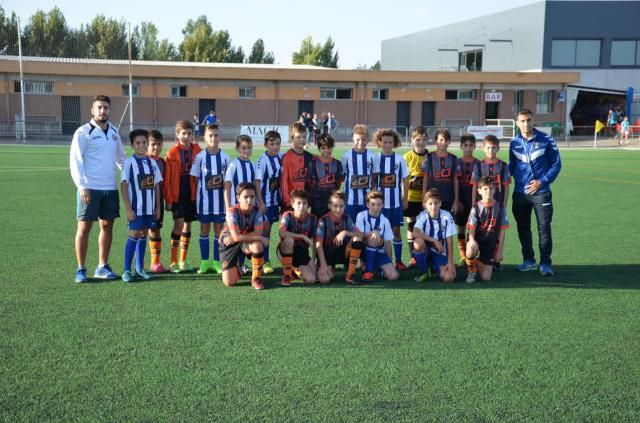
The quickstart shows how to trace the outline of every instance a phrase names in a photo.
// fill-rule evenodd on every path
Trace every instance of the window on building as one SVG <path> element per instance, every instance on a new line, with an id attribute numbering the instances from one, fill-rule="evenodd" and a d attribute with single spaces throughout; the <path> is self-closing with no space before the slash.
<path id="1" fill-rule="evenodd" d="M 551 62 L 551 66 L 556 67 L 596 67 L 600 65 L 600 58 L 601 40 L 552 40 Z"/>
<path id="2" fill-rule="evenodd" d="M 445 100 L 476 100 L 476 90 L 445 90 Z"/>
<path id="3" fill-rule="evenodd" d="M 171 86 L 171 97 L 186 97 L 187 95 L 187 87 L 183 85 L 179 86 Z"/>
<path id="4" fill-rule="evenodd" d="M 460 70 L 475 71 L 482 71 L 482 50 L 473 50 L 475 51 L 470 51 L 459 53 L 459 64 Z"/>
<path id="5" fill-rule="evenodd" d="M 320 99 L 352 99 L 352 89 L 330 88 L 320 88 Z"/>
<path id="6" fill-rule="evenodd" d="M 25 94 L 46 94 L 53 93 L 53 81 L 23 81 L 24 89 Z M 21 86 L 20 81 L 14 81 L 14 93 L 21 93 Z"/>
<path id="7" fill-rule="evenodd" d="M 140 85 L 138 84 L 132 84 L 132 96 L 139 96 L 140 94 Z M 122 96 L 128 97 L 129 95 L 129 84 L 122 84 Z"/>
<path id="8" fill-rule="evenodd" d="M 614 40 L 611 44 L 611 57 L 610 64 L 613 66 L 640 66 L 640 40 Z"/>
<path id="9" fill-rule="evenodd" d="M 240 87 L 239 90 L 239 97 L 242 99 L 254 99 L 255 97 L 255 87 Z"/>
<path id="10" fill-rule="evenodd" d="M 553 113 L 553 107 L 554 91 L 538 91 L 536 94 L 536 113 Z"/>
<path id="11" fill-rule="evenodd" d="M 372 92 L 372 99 L 375 100 L 388 100 L 388 89 L 373 89 Z"/>

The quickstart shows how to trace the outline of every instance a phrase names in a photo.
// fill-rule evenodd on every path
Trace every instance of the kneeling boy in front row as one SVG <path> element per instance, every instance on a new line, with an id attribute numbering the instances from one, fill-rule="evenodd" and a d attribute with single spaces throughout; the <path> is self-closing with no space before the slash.
<path id="1" fill-rule="evenodd" d="M 237 203 L 228 209 L 225 219 L 225 224 L 220 237 L 220 256 L 222 263 L 222 281 L 227 287 L 236 285 L 241 276 L 238 268 L 240 257 L 250 256 L 252 263 L 252 272 L 251 285 L 258 290 L 265 289 L 261 279 L 262 267 L 264 263 L 263 250 L 269 243 L 269 239 L 263 236 L 263 215 L 256 204 L 256 189 L 253 183 L 243 182 L 235 188 L 237 195 Z"/>
<path id="2" fill-rule="evenodd" d="M 315 246 L 312 240 L 315 236 L 317 218 L 308 212 L 308 197 L 306 191 L 300 190 L 295 190 L 290 193 L 291 206 L 293 210 L 282 214 L 279 233 L 281 238 L 279 246 L 283 275 L 281 286 L 290 286 L 293 279 L 293 267 L 297 269 L 297 273 L 305 283 L 315 283 L 316 279 L 314 264 Z M 308 254 L 311 247 L 311 256 Z"/>
<path id="3" fill-rule="evenodd" d="M 363 233 L 363 242 L 366 247 L 365 252 L 365 272 L 361 279 L 362 283 L 368 284 L 373 282 L 374 273 L 380 268 L 384 277 L 389 280 L 394 280 L 398 279 L 398 272 L 394 266 L 391 259 L 392 250 L 391 243 L 394 237 L 389 220 L 382 213 L 384 202 L 384 195 L 378 191 L 370 191 L 366 197 L 366 205 L 368 210 L 363 211 L 358 214 L 356 218 L 356 226 L 357 230 Z"/>
<path id="4" fill-rule="evenodd" d="M 360 257 L 363 244 L 361 239 L 362 235 L 356 228 L 350 217 L 345 213 L 346 201 L 346 195 L 342 192 L 334 191 L 329 198 L 328 205 L 330 211 L 322 216 L 319 220 L 317 229 L 315 242 L 318 259 L 318 267 L 317 276 L 319 281 L 324 284 L 329 283 L 335 275 L 335 264 L 347 264 L 347 272 L 345 278 L 346 284 L 358 284 L 353 277 Z"/>
<path id="5" fill-rule="evenodd" d="M 428 278 L 427 267 L 428 262 L 432 273 L 439 276 L 442 281 L 448 283 L 453 282 L 456 276 L 456 271 L 453 261 L 453 237 L 457 235 L 457 229 L 452 214 L 441 208 L 441 201 L 439 192 L 435 187 L 425 193 L 423 200 L 425 210 L 418 215 L 413 231 L 414 245 L 414 255 L 421 274 L 415 280 L 423 283 Z"/>
<path id="6" fill-rule="evenodd" d="M 482 281 L 491 281 L 494 265 L 502 260 L 503 254 L 505 231 L 509 227 L 505 208 L 494 199 L 494 179 L 490 176 L 483 176 L 477 181 L 478 191 L 482 199 L 472 207 L 467 225 L 469 233 L 469 239 L 466 252 L 468 273 L 466 283 L 475 283 L 478 272 Z"/>

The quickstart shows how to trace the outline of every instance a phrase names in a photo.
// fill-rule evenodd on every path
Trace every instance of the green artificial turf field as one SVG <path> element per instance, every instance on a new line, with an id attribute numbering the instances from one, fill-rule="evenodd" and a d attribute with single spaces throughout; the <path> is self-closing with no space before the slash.
<path id="1" fill-rule="evenodd" d="M 640 151 L 562 151 L 563 169 L 554 186 L 554 278 L 543 278 L 538 273 L 517 274 L 513 268 L 521 261 L 514 221 L 507 235 L 503 272 L 495 274 L 494 281 L 468 286 L 463 281 L 465 271 L 459 270 L 457 283 L 447 285 L 434 280 L 421 284 L 413 282 L 414 272 L 406 272 L 397 283 L 378 280 L 371 286 L 349 287 L 338 281 L 328 286 L 279 287 L 280 269 L 265 279 L 267 290 L 258 293 L 246 282 L 235 288 L 224 288 L 218 275 L 163 275 L 151 282 L 128 284 L 119 281 L 74 285 L 75 190 L 68 171 L 68 147 L 0 146 L 0 252 L 0 421 L 570 421 L 638 421 L 640 417 L 640 276 L 637 218 L 640 207 Z M 127 231 L 125 219 L 117 219 L 110 263 L 120 274 Z M 91 274 L 96 263 L 98 227 L 93 228 L 87 265 Z M 168 263 L 171 216 L 165 216 L 163 262 Z M 189 258 L 194 267 L 199 261 L 196 223 Z"/>

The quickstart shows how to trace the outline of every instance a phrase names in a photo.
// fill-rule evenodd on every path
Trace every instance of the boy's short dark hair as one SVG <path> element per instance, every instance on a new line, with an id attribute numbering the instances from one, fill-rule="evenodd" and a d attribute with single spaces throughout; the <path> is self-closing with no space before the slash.
<path id="1" fill-rule="evenodd" d="M 460 138 L 460 145 L 464 144 L 465 142 L 469 141 L 473 143 L 473 145 L 476 145 L 476 137 L 472 134 L 462 134 Z"/>
<path id="2" fill-rule="evenodd" d="M 334 190 L 330 197 L 329 198 L 329 204 L 330 204 L 332 200 L 341 200 L 346 203 L 346 195 L 345 193 L 340 191 Z"/>
<path id="3" fill-rule="evenodd" d="M 235 142 L 236 140 L 236 148 L 237 148 L 243 143 L 250 143 L 248 144 L 252 145 L 252 140 L 250 136 L 243 134 L 238 136 L 237 136 Z"/>
<path id="4" fill-rule="evenodd" d="M 384 196 L 380 191 L 374 190 L 370 190 L 366 197 L 366 204 L 367 204 L 372 200 L 377 199 L 381 199 L 384 203 Z"/>
<path id="5" fill-rule="evenodd" d="M 327 147 L 331 149 L 333 149 L 335 145 L 335 140 L 331 135 L 327 133 L 328 134 L 323 134 L 318 138 L 317 145 L 318 150 L 322 147 Z"/>
<path id="6" fill-rule="evenodd" d="M 489 134 L 490 135 L 486 135 L 483 140 L 484 143 L 489 143 L 494 145 L 499 146 L 499 140 L 495 135 Z"/>
<path id="7" fill-rule="evenodd" d="M 94 96 L 92 100 L 92 106 L 95 102 L 100 101 L 105 102 L 110 105 L 111 103 L 110 97 L 106 95 L 99 94 L 99 95 Z"/>
<path id="8" fill-rule="evenodd" d="M 176 122 L 175 129 L 176 135 L 179 131 L 183 130 L 187 130 L 188 129 L 193 131 L 194 127 L 192 122 L 188 120 L 181 119 Z"/>
<path id="9" fill-rule="evenodd" d="M 269 130 L 271 131 L 266 132 L 264 138 L 264 144 L 265 146 L 271 141 L 277 140 L 275 139 L 281 140 L 281 136 L 278 131 L 274 130 Z"/>
<path id="10" fill-rule="evenodd" d="M 418 137 L 419 136 L 428 136 L 427 129 L 423 126 L 418 126 L 413 129 L 411 137 L 413 139 Z"/>
<path id="11" fill-rule="evenodd" d="M 375 132 L 373 137 L 375 144 L 379 147 L 381 147 L 382 138 L 385 136 L 389 136 L 393 138 L 394 144 L 394 148 L 400 147 L 401 143 L 399 137 L 395 131 L 387 128 L 382 128 L 384 129 L 379 129 Z"/>
<path id="12" fill-rule="evenodd" d="M 149 132 L 145 129 L 133 129 L 129 134 L 130 143 L 133 145 L 135 138 L 139 136 L 144 136 L 148 141 L 149 136 Z"/>
<path id="13" fill-rule="evenodd" d="M 481 177 L 480 177 L 477 184 L 478 188 L 482 187 L 483 186 L 488 186 L 493 187 L 494 185 L 494 179 L 490 176 L 483 176 Z"/>
<path id="14" fill-rule="evenodd" d="M 440 191 L 436 188 L 431 188 L 425 192 L 423 199 L 423 203 L 425 203 L 429 200 L 434 200 L 441 201 Z"/>
<path id="15" fill-rule="evenodd" d="M 158 130 L 157 129 L 153 129 L 149 131 L 149 139 L 153 139 L 157 141 L 163 142 L 163 137 L 162 133 Z"/>
<path id="16" fill-rule="evenodd" d="M 451 140 L 451 136 L 450 132 L 446 129 L 445 128 L 441 128 L 436 131 L 434 139 L 437 140 L 438 136 L 441 135 L 446 141 L 450 141 Z"/>
<path id="17" fill-rule="evenodd" d="M 518 110 L 517 116 L 522 115 L 526 115 L 533 116 L 533 112 L 530 110 L 526 108 L 525 108 Z"/>
<path id="18" fill-rule="evenodd" d="M 255 192 L 256 192 L 256 188 L 254 184 L 250 182 L 243 182 L 239 184 L 238 185 L 236 189 L 236 195 L 239 197 L 241 193 L 247 190 L 251 190 Z"/>
<path id="19" fill-rule="evenodd" d="M 219 130 L 219 125 L 216 123 L 212 123 L 214 124 L 207 124 L 205 127 L 205 132 L 211 130 Z"/>
<path id="20" fill-rule="evenodd" d="M 306 133 L 306 128 L 304 124 L 300 122 L 294 122 L 294 123 L 290 125 L 290 139 L 293 139 L 294 133 L 295 132 L 302 133 Z"/>
<path id="21" fill-rule="evenodd" d="M 302 190 L 295 190 L 291 192 L 291 202 L 296 199 L 300 199 L 304 200 L 308 202 L 308 195 L 306 191 Z"/>

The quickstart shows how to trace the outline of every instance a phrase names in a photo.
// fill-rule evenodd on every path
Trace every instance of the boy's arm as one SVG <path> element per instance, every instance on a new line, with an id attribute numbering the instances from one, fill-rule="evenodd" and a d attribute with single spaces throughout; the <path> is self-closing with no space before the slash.
<path id="1" fill-rule="evenodd" d="M 162 205 L 161 202 L 161 192 L 160 183 L 156 183 L 154 188 L 155 192 L 155 204 L 156 202 L 154 217 L 156 220 L 160 218 Z"/>
<path id="2" fill-rule="evenodd" d="M 508 206 L 509 192 L 510 184 L 505 184 L 504 186 L 503 184 L 504 190 L 504 194 L 503 201 L 505 210 Z"/>
<path id="3" fill-rule="evenodd" d="M 282 162 L 281 173 L 281 188 L 280 192 L 283 202 L 284 207 L 290 205 L 290 193 L 291 195 L 289 184 L 289 170 L 287 165 L 288 163 L 283 156 Z"/>
<path id="4" fill-rule="evenodd" d="M 459 205 L 460 207 L 459 194 L 459 182 L 458 178 L 454 176 L 453 179 L 453 184 L 454 198 L 452 208 L 452 213 L 458 211 Z"/>
<path id="5" fill-rule="evenodd" d="M 495 256 L 494 258 L 496 262 L 501 262 L 503 258 L 504 244 L 505 239 L 506 235 L 506 228 L 502 228 L 500 232 L 498 243 Z"/>
<path id="6" fill-rule="evenodd" d="M 128 189 L 129 183 L 124 179 L 121 183 L 121 196 L 125 205 L 126 212 L 128 220 L 131 221 L 136 219 L 136 215 L 131 206 L 131 203 L 129 197 Z"/>
<path id="7" fill-rule="evenodd" d="M 262 197 L 261 189 L 262 181 L 263 180 L 258 179 L 254 179 L 254 184 L 256 188 L 256 201 L 258 206 L 263 214 L 265 214 L 266 213 L 266 209 L 264 201 Z"/>
<path id="8" fill-rule="evenodd" d="M 446 238 L 447 263 L 451 266 L 453 266 L 453 236 L 450 236 Z"/>
<path id="9" fill-rule="evenodd" d="M 477 182 L 472 182 L 472 193 L 471 204 L 474 205 L 476 204 L 477 200 Z"/>
<path id="10" fill-rule="evenodd" d="M 384 246 L 385 254 L 391 258 L 393 257 L 392 252 L 392 245 L 391 241 L 385 241 Z"/>
<path id="11" fill-rule="evenodd" d="M 402 182 L 403 196 L 403 208 L 405 211 L 408 207 L 408 197 L 409 187 L 408 176 L 404 177 Z"/>
<path id="12" fill-rule="evenodd" d="M 326 267 L 327 265 L 321 240 L 316 240 L 314 244 L 317 255 L 320 265 L 320 267 Z"/>
<path id="13" fill-rule="evenodd" d="M 81 130 L 77 130 L 74 134 L 71 145 L 70 152 L 70 169 L 72 178 L 78 190 L 82 191 L 86 189 L 86 176 L 84 162 L 84 157 L 83 157 L 86 146 L 86 136 Z"/>
<path id="14" fill-rule="evenodd" d="M 224 181 L 224 200 L 226 209 L 232 208 L 231 207 L 231 191 L 232 183 L 228 181 Z"/>

